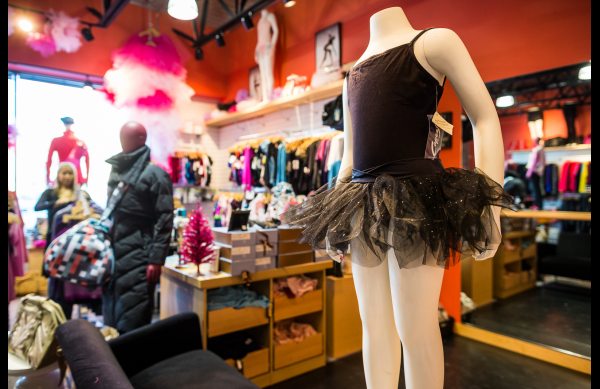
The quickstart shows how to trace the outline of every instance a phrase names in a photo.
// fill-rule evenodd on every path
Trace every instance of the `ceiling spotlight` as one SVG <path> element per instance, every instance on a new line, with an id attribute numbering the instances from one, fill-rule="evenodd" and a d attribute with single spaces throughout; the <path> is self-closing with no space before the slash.
<path id="1" fill-rule="evenodd" d="M 515 104 L 515 100 L 513 96 L 509 95 L 504 95 L 506 96 L 501 96 L 496 99 L 496 106 L 500 108 L 510 107 L 511 106 Z"/>
<path id="2" fill-rule="evenodd" d="M 253 29 L 254 25 L 252 21 L 252 12 L 248 12 L 248 14 L 243 16 L 241 19 L 241 22 L 244 27 L 247 30 Z"/>
<path id="3" fill-rule="evenodd" d="M 578 78 L 581 80 L 590 80 L 591 78 L 591 64 L 590 64 L 580 68 L 578 75 Z"/>
<path id="4" fill-rule="evenodd" d="M 294 0 L 283 0 L 283 2 L 284 6 L 288 8 L 293 7 L 296 3 L 296 1 Z"/>
<path id="5" fill-rule="evenodd" d="M 218 47 L 224 47 L 225 45 L 225 41 L 223 35 L 220 33 L 215 35 L 215 39 Z"/>
<path id="6" fill-rule="evenodd" d="M 192 20 L 198 17 L 198 9 L 197 4 L 195 0 L 169 0 L 167 8 L 167 11 L 169 15 L 176 19 L 183 20 Z"/>
<path id="7" fill-rule="evenodd" d="M 89 42 L 90 41 L 94 40 L 94 37 L 92 31 L 90 27 L 85 27 L 81 29 L 81 33 L 85 40 Z"/>
<path id="8" fill-rule="evenodd" d="M 202 60 L 203 58 L 203 52 L 201 47 L 196 47 L 194 50 L 194 55 L 196 60 Z"/>
<path id="9" fill-rule="evenodd" d="M 31 21 L 27 19 L 22 18 L 20 19 L 19 19 L 17 23 L 19 28 L 23 31 L 28 33 L 33 31 L 33 25 Z"/>

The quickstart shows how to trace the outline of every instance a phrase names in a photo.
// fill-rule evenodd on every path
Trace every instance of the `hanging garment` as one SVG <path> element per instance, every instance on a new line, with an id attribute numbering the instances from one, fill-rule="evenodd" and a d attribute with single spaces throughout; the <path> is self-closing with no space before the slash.
<path id="1" fill-rule="evenodd" d="M 324 186 L 302 204 L 291 207 L 283 216 L 284 222 L 303 227 L 301 242 L 310 243 L 315 249 L 327 249 L 333 259 L 340 261 L 354 238 L 370 255 L 352 255 L 352 260 L 364 266 L 377 266 L 387 258 L 389 249 L 393 249 L 400 268 L 423 264 L 447 266 L 460 257 L 457 253 L 469 254 L 475 258 L 497 248 L 501 240 L 500 230 L 494 219 L 491 206 L 516 209 L 511 196 L 496 182 L 479 169 L 469 170 L 443 167 L 439 158 L 443 130 L 438 127 L 435 114 L 444 87 L 420 65 L 414 54 L 413 43 L 427 30 L 423 30 L 410 42 L 390 49 L 366 59 L 353 67 L 347 76 L 348 104 L 353 125 L 353 170 L 350 178 L 338 182 L 331 188 Z"/>
<path id="2" fill-rule="evenodd" d="M 573 162 L 567 161 L 565 162 L 564 162 L 561 168 L 559 184 L 558 185 L 558 189 L 560 193 L 564 193 L 568 191 L 568 186 L 570 169 Z"/>
<path id="3" fill-rule="evenodd" d="M 588 172 L 588 167 L 589 167 L 588 163 L 583 163 L 582 165 L 580 179 L 579 178 L 578 191 L 580 193 L 585 193 L 586 191 L 586 187 Z"/>
<path id="4" fill-rule="evenodd" d="M 287 181 L 286 172 L 287 158 L 287 154 L 286 150 L 285 143 L 281 142 L 278 147 L 277 163 L 277 167 L 276 184 Z"/>

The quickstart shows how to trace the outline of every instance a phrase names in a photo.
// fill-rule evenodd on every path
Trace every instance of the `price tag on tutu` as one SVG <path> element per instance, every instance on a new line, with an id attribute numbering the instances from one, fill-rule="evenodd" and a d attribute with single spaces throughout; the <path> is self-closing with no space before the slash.
<path id="1" fill-rule="evenodd" d="M 452 135 L 453 131 L 453 125 L 447 121 L 436 111 L 431 119 L 434 124 L 439 128 L 451 135 Z"/>

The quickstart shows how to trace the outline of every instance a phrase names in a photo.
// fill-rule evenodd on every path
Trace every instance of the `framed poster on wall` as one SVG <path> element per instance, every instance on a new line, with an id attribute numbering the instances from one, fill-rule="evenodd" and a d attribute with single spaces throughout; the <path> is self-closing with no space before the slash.
<path id="1" fill-rule="evenodd" d="M 317 32 L 315 36 L 315 45 L 316 71 L 322 73 L 327 73 L 333 70 L 339 69 L 341 66 L 341 25 L 339 22 Z"/>

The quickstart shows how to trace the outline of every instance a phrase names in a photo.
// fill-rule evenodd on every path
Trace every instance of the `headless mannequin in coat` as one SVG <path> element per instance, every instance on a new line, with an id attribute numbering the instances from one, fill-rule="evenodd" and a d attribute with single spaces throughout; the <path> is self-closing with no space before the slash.
<path id="1" fill-rule="evenodd" d="M 424 265 L 408 269 L 400 269 L 392 249 L 386 261 L 377 267 L 363 267 L 353 262 L 352 269 L 362 323 L 363 337 L 363 361 L 366 381 L 368 389 L 389 389 L 398 387 L 402 353 L 405 361 L 405 383 L 407 389 L 442 389 L 444 381 L 444 364 L 442 344 L 438 321 L 438 305 L 444 269 L 436 266 Z M 494 104 L 466 48 L 459 37 L 451 30 L 440 28 L 426 32 L 415 42 L 414 53 L 420 64 L 441 84 L 446 76 L 451 82 L 473 126 L 475 153 L 475 165 L 498 183 L 503 183 L 504 157 L 500 125 Z M 367 48 L 357 63 L 389 49 L 411 41 L 420 31 L 413 29 L 401 7 L 391 7 L 376 13 L 370 18 L 370 39 Z M 349 177 L 353 164 L 352 125 L 347 96 L 347 82 L 343 89 L 343 105 L 345 122 L 344 135 L 344 151 L 339 178 Z M 371 255 L 361 250 L 360 244 L 351 244 L 352 256 Z M 491 258 L 495 253 L 497 247 L 480 254 L 477 259 Z M 495 222 L 500 225 L 500 208 L 493 207 Z"/>
<path id="2" fill-rule="evenodd" d="M 132 121 L 123 125 L 120 131 L 120 140 L 122 147 L 122 151 L 125 153 L 129 153 L 134 151 L 145 145 L 147 137 L 147 131 L 141 124 Z M 146 269 L 146 276 L 148 284 L 154 284 L 158 283 L 161 273 L 161 265 L 149 263 Z"/>

